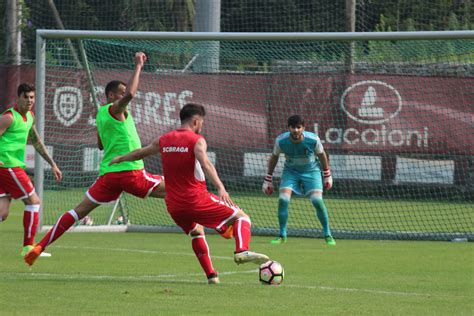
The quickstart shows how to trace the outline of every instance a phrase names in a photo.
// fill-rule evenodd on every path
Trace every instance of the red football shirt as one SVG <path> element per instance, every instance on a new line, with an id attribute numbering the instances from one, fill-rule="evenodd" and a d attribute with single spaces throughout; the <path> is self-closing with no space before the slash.
<path id="1" fill-rule="evenodd" d="M 196 144 L 199 139 L 204 137 L 186 129 L 177 129 L 165 134 L 161 136 L 159 142 L 162 160 L 162 164 L 166 187 L 166 195 L 165 200 L 168 208 L 177 208 L 181 209 L 187 205 L 192 205 L 198 202 L 207 191 L 205 177 L 199 161 L 195 158 L 194 149 Z"/>

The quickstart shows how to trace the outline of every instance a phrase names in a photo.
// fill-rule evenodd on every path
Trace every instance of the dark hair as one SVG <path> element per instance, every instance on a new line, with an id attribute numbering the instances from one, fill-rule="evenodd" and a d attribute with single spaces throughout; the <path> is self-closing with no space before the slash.
<path id="1" fill-rule="evenodd" d="M 205 109 L 202 105 L 198 104 L 190 103 L 186 103 L 182 109 L 181 109 L 179 114 L 180 116 L 181 123 L 183 123 L 187 121 L 193 117 L 194 115 L 198 115 L 202 117 L 206 116 Z"/>
<path id="2" fill-rule="evenodd" d="M 105 94 L 107 98 L 110 91 L 111 92 L 116 92 L 119 86 L 122 85 L 126 86 L 127 85 L 123 82 L 118 80 L 112 80 L 106 85 L 105 90 Z"/>
<path id="3" fill-rule="evenodd" d="M 23 83 L 19 85 L 17 91 L 18 97 L 19 97 L 25 93 L 31 92 L 35 92 L 35 87 L 33 84 L 27 83 Z"/>
<path id="4" fill-rule="evenodd" d="M 300 115 L 293 115 L 288 118 L 288 126 L 291 127 L 297 127 L 295 126 L 300 125 L 304 126 L 305 124 L 305 123 L 303 119 Z"/>

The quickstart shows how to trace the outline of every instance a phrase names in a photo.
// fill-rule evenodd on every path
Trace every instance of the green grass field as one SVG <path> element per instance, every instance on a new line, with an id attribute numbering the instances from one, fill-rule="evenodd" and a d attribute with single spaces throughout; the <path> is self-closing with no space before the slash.
<path id="1" fill-rule="evenodd" d="M 398 232 L 441 233 L 472 233 L 474 229 L 474 206 L 470 203 L 424 200 L 352 199 L 325 198 L 329 213 L 332 230 L 346 231 L 381 232 Z M 232 191 L 232 199 L 251 216 L 254 227 L 263 228 L 276 228 L 278 224 L 276 213 L 278 202 L 276 195 L 268 197 L 263 194 L 236 193 Z M 154 225 L 175 225 L 168 214 L 163 200 L 151 199 L 140 199 L 126 194 L 124 201 L 129 212 L 131 224 Z M 44 199 L 46 208 L 45 217 L 45 224 L 52 225 L 61 214 L 73 207 L 81 201 L 87 188 L 59 191 L 47 191 Z M 315 215 L 314 208 L 307 198 L 293 198 L 290 205 L 289 229 L 321 229 L 320 224 Z M 95 224 L 106 224 L 112 205 L 98 207 L 92 214 Z"/>
<path id="2" fill-rule="evenodd" d="M 255 264 L 237 266 L 232 262 L 233 242 L 215 235 L 207 236 L 215 266 L 220 273 L 222 285 L 209 286 L 191 249 L 189 238 L 183 234 L 135 233 L 68 233 L 47 249 L 54 255 L 50 258 L 40 258 L 30 270 L 19 255 L 22 238 L 22 203 L 14 202 L 8 221 L 0 224 L 0 315 L 7 315 L 86 315 L 90 314 L 105 315 L 350 315 L 472 315 L 474 310 L 474 249 L 472 243 L 396 241 L 339 240 L 336 247 L 327 247 L 321 239 L 301 238 L 290 238 L 287 244 L 275 246 L 269 244 L 270 237 L 253 237 L 252 249 L 265 253 L 285 266 L 286 278 L 280 288 L 259 285 Z"/>

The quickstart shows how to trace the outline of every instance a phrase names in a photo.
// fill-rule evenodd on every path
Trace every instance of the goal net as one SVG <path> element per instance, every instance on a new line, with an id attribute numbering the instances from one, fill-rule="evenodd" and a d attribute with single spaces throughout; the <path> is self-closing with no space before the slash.
<path id="1" fill-rule="evenodd" d="M 165 132 L 179 127 L 179 109 L 188 101 L 204 104 L 207 111 L 203 133 L 208 142 L 209 154 L 234 201 L 250 215 L 255 234 L 273 235 L 278 233 L 277 194 L 267 197 L 260 190 L 276 135 L 287 130 L 287 118 L 294 114 L 303 115 L 307 131 L 317 132 L 330 158 L 335 187 L 324 195 L 334 236 L 339 238 L 400 239 L 432 239 L 473 238 L 474 156 L 473 120 L 474 116 L 474 31 L 349 34 L 345 33 L 171 33 L 48 31 L 38 31 L 37 64 L 37 113 L 39 129 L 64 174 L 63 183 L 55 183 L 50 170 L 37 159 L 35 165 L 37 186 L 43 198 L 42 226 L 51 226 L 59 216 L 79 203 L 88 187 L 96 180 L 101 154 L 96 145 L 95 115 L 98 104 L 105 104 L 104 87 L 111 80 L 128 81 L 134 66 L 134 52 L 144 51 L 149 57 L 141 76 L 138 93 L 129 106 L 144 146 Z M 163 199 L 142 200 L 124 193 L 117 203 L 101 206 L 90 214 L 93 221 L 79 226 L 97 230 L 178 230 L 168 214 Z M 322 236 L 321 226 L 308 198 L 293 196 L 289 208 L 289 236 Z M 162 175 L 160 156 L 145 159 L 146 170 Z M 275 172 L 274 185 L 278 187 L 284 160 L 282 156 Z"/>

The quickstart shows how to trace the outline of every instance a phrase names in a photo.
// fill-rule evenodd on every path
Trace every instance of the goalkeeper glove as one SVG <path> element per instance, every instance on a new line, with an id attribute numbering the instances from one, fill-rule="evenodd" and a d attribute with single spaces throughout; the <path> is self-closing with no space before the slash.
<path id="1" fill-rule="evenodd" d="M 327 170 L 323 170 L 323 176 L 324 190 L 328 190 L 332 188 L 333 182 L 333 181 L 330 169 L 325 169 Z"/>
<path id="2" fill-rule="evenodd" d="M 273 187 L 272 178 L 273 178 L 272 174 L 267 174 L 265 177 L 264 182 L 262 186 L 262 190 L 265 194 L 270 195 L 272 195 L 273 191 Z"/>

